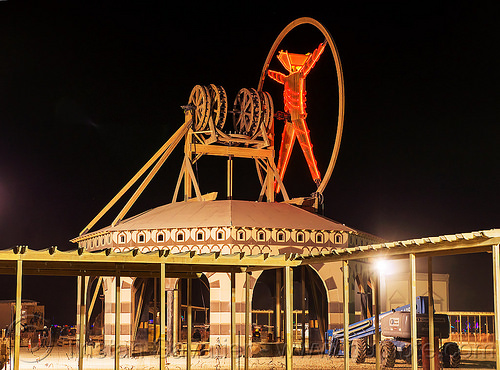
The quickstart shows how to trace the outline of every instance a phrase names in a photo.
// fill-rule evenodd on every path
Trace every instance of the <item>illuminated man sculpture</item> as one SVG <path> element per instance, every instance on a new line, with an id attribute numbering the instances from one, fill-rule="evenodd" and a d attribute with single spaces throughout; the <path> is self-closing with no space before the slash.
<path id="1" fill-rule="evenodd" d="M 305 54 L 293 54 L 286 51 L 280 51 L 277 57 L 281 63 L 289 73 L 288 75 L 274 71 L 268 71 L 269 77 L 284 85 L 284 108 L 286 113 L 290 115 L 285 120 L 285 125 L 282 136 L 278 162 L 278 168 L 279 174 L 282 180 L 289 161 L 295 138 L 297 138 L 301 147 L 307 162 L 310 172 L 315 183 L 319 186 L 321 178 L 313 152 L 309 132 L 306 121 L 306 98 L 305 79 L 308 74 L 320 57 L 326 46 L 326 40 L 312 53 Z"/>

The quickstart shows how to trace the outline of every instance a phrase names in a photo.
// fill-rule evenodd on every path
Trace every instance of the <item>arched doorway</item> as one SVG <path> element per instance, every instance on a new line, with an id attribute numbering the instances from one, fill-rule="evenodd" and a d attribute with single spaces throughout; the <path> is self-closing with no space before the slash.
<path id="1" fill-rule="evenodd" d="M 328 325 L 327 291 L 323 282 L 315 270 L 308 266 L 301 266 L 293 269 L 293 345 L 302 353 L 322 352 L 324 345 L 324 334 Z M 284 295 L 282 269 L 264 271 L 258 278 L 253 289 L 252 308 L 252 323 L 253 341 L 264 343 L 276 343 L 283 342 L 284 334 Z"/>

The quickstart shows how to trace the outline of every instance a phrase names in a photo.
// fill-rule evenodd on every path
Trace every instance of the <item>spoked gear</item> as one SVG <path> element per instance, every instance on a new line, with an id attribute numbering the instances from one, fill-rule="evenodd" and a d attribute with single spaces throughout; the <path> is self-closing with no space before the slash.
<path id="1" fill-rule="evenodd" d="M 238 93 L 235 99 L 233 107 L 233 123 L 235 131 L 239 134 L 253 138 L 258 134 L 261 112 L 261 104 L 259 95 L 255 89 L 242 88 Z"/>
<path id="2" fill-rule="evenodd" d="M 261 112 L 264 112 L 261 116 L 262 120 L 261 125 L 268 137 L 272 139 L 274 132 L 273 121 L 274 123 L 274 106 L 273 101 L 269 93 L 264 91 L 259 91 L 260 100 L 261 104 Z"/>
<path id="3" fill-rule="evenodd" d="M 195 131 L 200 131 L 206 129 L 209 121 L 210 116 L 211 102 L 211 97 L 208 90 L 205 86 L 197 85 L 192 89 L 189 99 L 188 104 L 195 107 L 194 122 L 193 126 Z"/>
<path id="4" fill-rule="evenodd" d="M 212 84 L 208 87 L 211 99 L 211 103 L 210 118 L 213 125 L 213 129 L 222 130 L 225 124 L 226 119 L 227 115 L 227 96 L 225 91 L 223 87 Z"/>

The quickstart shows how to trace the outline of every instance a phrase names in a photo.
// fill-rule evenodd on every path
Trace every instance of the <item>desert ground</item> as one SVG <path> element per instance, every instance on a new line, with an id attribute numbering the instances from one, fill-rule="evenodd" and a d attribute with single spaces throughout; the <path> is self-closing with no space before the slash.
<path id="1" fill-rule="evenodd" d="M 67 347 L 55 347 L 49 351 L 45 350 L 29 352 L 24 346 L 22 350 L 20 365 L 21 369 L 49 369 L 76 370 L 78 366 L 77 352 Z M 326 355 L 310 355 L 306 356 L 293 356 L 293 369 L 343 369 L 343 358 L 332 358 Z M 124 370 L 145 369 L 150 370 L 159 368 L 159 356 L 149 356 L 133 357 L 123 356 L 120 360 L 120 369 Z M 493 354 L 481 354 L 471 355 L 463 354 L 463 360 L 459 369 L 495 369 L 495 364 Z M 191 362 L 192 369 L 230 369 L 230 359 L 226 357 L 208 356 L 194 356 Z M 284 357 L 259 357 L 250 359 L 250 369 L 282 369 L 286 366 Z M 84 359 L 84 369 L 113 369 L 113 356 L 87 355 Z M 166 363 L 166 369 L 186 369 L 186 358 L 167 356 Z M 372 357 L 363 364 L 357 364 L 350 362 L 350 369 L 356 370 L 375 369 L 375 361 Z M 410 365 L 398 360 L 394 369 L 411 369 Z M 238 357 L 236 369 L 244 369 L 244 357 Z M 13 363 L 7 365 L 8 370 Z"/>

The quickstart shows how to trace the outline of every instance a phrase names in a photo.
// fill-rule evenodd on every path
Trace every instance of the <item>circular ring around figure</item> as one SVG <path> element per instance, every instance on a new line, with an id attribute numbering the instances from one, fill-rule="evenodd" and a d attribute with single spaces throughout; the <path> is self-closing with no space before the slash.
<path id="1" fill-rule="evenodd" d="M 336 163 L 340 147 L 343 128 L 345 103 L 344 87 L 343 72 L 338 51 L 334 42 L 328 30 L 320 23 L 312 18 L 304 17 L 299 18 L 288 24 L 278 36 L 274 42 L 269 52 L 263 67 L 258 86 L 258 91 L 262 91 L 263 86 L 271 60 L 284 37 L 292 30 L 299 25 L 308 24 L 315 26 L 324 36 L 331 50 L 335 63 L 338 85 L 338 111 L 337 128 L 334 146 L 328 167 L 323 178 L 317 188 L 316 192 L 321 193 L 323 192 L 331 176 Z"/>

